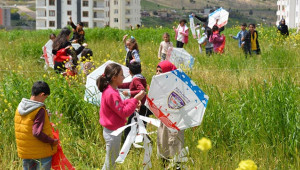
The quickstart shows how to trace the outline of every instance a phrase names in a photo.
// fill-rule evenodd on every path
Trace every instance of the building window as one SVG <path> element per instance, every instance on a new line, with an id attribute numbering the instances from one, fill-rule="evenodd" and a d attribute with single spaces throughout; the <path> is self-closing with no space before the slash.
<path id="1" fill-rule="evenodd" d="M 97 23 L 95 21 L 93 25 L 95 27 L 97 27 Z"/>
<path id="2" fill-rule="evenodd" d="M 130 1 L 126 1 L 126 5 L 129 6 L 130 5 Z"/>
<path id="3" fill-rule="evenodd" d="M 55 27 L 55 21 L 49 21 L 49 27 Z"/>
<path id="4" fill-rule="evenodd" d="M 94 18 L 97 18 L 97 12 L 94 12 Z"/>
<path id="5" fill-rule="evenodd" d="M 126 10 L 126 14 L 130 14 L 130 10 Z"/>
<path id="6" fill-rule="evenodd" d="M 55 0 L 49 0 L 49 5 L 53 6 L 54 4 L 55 6 Z"/>
<path id="7" fill-rule="evenodd" d="M 55 11 L 53 10 L 49 10 L 49 16 L 55 16 Z"/>
<path id="8" fill-rule="evenodd" d="M 130 23 L 130 19 L 126 19 L 126 22 L 129 23 Z"/>
<path id="9" fill-rule="evenodd" d="M 87 22 L 83 22 L 84 27 L 89 27 L 89 23 Z"/>
<path id="10" fill-rule="evenodd" d="M 118 14 L 118 9 L 115 9 L 114 12 L 114 14 Z"/>
<path id="11" fill-rule="evenodd" d="M 114 5 L 118 5 L 118 0 L 114 0 Z"/>
<path id="12" fill-rule="evenodd" d="M 114 18 L 114 22 L 117 23 L 118 23 L 118 18 Z"/>
<path id="13" fill-rule="evenodd" d="M 83 11 L 83 15 L 81 16 L 85 17 L 88 17 L 88 11 Z"/>
<path id="14" fill-rule="evenodd" d="M 67 0 L 67 5 L 71 5 L 71 0 Z"/>
<path id="15" fill-rule="evenodd" d="M 84 7 L 88 7 L 89 5 L 89 1 L 83 1 L 83 5 Z"/>
<path id="16" fill-rule="evenodd" d="M 67 25 L 71 25 L 71 22 L 69 21 L 67 21 Z"/>
<path id="17" fill-rule="evenodd" d="M 67 15 L 70 16 L 72 15 L 72 11 L 67 11 Z"/>

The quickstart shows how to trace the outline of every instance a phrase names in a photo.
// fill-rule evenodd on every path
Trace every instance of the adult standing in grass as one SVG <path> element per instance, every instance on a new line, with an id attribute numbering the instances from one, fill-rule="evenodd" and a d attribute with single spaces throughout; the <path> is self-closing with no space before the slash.
<path id="1" fill-rule="evenodd" d="M 100 117 L 99 123 L 103 126 L 103 136 L 105 140 L 106 144 L 106 151 L 105 162 L 102 169 L 103 170 L 115 169 L 115 161 L 119 155 L 121 140 L 121 133 L 117 136 L 113 136 L 111 133 L 121 127 L 125 125 L 127 121 L 126 118 L 133 114 L 135 110 L 140 102 L 144 97 L 146 93 L 142 90 L 132 98 L 123 101 L 121 98 L 117 88 L 122 85 L 124 79 L 123 70 L 119 64 L 112 63 L 106 66 L 104 73 L 97 79 L 97 85 L 100 92 L 102 92 L 101 105 L 99 113 Z"/>
<path id="2" fill-rule="evenodd" d="M 285 22 L 285 19 L 281 19 L 280 23 L 277 28 L 280 33 L 282 34 L 280 35 L 289 36 L 289 32 L 288 27 Z"/>
<path id="3" fill-rule="evenodd" d="M 47 83 L 42 81 L 37 81 L 39 82 L 35 82 L 32 88 L 31 95 L 30 99 L 23 98 L 18 107 L 15 113 L 14 123 L 15 125 L 15 132 L 17 147 L 18 156 L 23 159 L 23 170 L 41 169 L 50 170 L 51 166 L 52 157 L 57 151 L 58 139 L 54 139 L 53 136 L 49 118 L 44 102 L 50 94 L 50 89 Z"/>
<path id="4" fill-rule="evenodd" d="M 186 25 L 187 21 L 185 19 L 181 19 L 177 28 L 174 26 L 173 25 L 173 29 L 175 32 L 175 38 L 177 42 L 176 45 L 177 48 L 183 48 L 184 44 L 187 44 L 188 42 L 189 29 Z"/>
<path id="5" fill-rule="evenodd" d="M 246 57 L 247 58 L 248 53 L 251 57 L 252 53 L 258 54 L 257 55 L 261 53 L 260 48 L 258 40 L 258 33 L 255 29 L 255 24 L 251 23 L 253 24 L 249 24 L 249 29 L 246 33 L 244 37 L 243 36 L 242 41 L 245 41 L 244 50 Z"/>
<path id="6" fill-rule="evenodd" d="M 61 30 L 61 31 L 54 41 L 53 43 L 53 47 L 52 52 L 55 56 L 54 59 L 54 69 L 57 73 L 61 73 L 66 70 L 65 65 L 66 62 L 72 59 L 74 60 L 72 61 L 76 61 L 78 60 L 77 55 L 80 54 L 87 44 L 83 44 L 83 46 L 80 46 L 74 53 L 74 50 L 69 40 L 71 31 L 66 27 Z"/>
<path id="7" fill-rule="evenodd" d="M 85 31 L 83 30 L 83 26 L 84 26 L 82 22 L 79 22 L 77 25 L 77 26 L 73 23 L 71 15 L 69 18 L 70 20 L 70 24 L 73 29 L 73 36 L 70 41 L 76 43 L 80 43 L 78 44 L 82 45 L 85 39 Z"/>

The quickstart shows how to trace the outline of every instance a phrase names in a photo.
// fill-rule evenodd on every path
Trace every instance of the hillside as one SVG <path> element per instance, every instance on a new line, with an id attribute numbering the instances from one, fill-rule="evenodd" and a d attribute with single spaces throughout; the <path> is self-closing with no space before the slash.
<path id="1" fill-rule="evenodd" d="M 196 13 L 200 13 L 205 8 L 222 7 L 230 11 L 230 21 L 229 26 L 237 23 L 245 22 L 249 23 L 250 22 L 261 23 L 270 26 L 275 24 L 276 20 L 276 11 L 277 9 L 276 0 L 175 0 L 171 1 L 165 0 L 142 0 L 141 2 L 142 6 L 142 10 L 161 10 L 162 8 L 169 9 L 174 9 L 180 13 L 188 14 L 192 12 Z M 148 16 L 146 19 L 147 22 L 151 20 Z M 151 23 L 143 23 L 146 25 L 151 25 Z M 171 18 L 172 22 L 177 21 L 172 19 Z M 153 17 L 152 20 L 156 20 Z"/>

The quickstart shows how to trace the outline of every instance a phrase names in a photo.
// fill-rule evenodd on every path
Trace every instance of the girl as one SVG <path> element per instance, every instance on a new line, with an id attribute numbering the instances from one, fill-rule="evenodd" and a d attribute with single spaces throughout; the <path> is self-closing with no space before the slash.
<path id="1" fill-rule="evenodd" d="M 162 123 L 161 122 L 159 129 L 158 127 L 157 136 L 157 146 L 158 156 L 162 158 L 163 162 L 163 164 L 165 167 L 168 160 L 168 159 L 173 157 L 176 155 L 178 155 L 183 148 L 184 146 L 184 132 L 183 130 L 176 132 L 172 132 Z M 157 75 L 177 69 L 170 61 L 166 60 L 161 62 L 160 62 L 157 67 L 156 72 Z M 180 168 L 178 163 L 176 168 Z"/>
<path id="2" fill-rule="evenodd" d="M 127 52 L 125 62 L 126 62 L 126 66 L 129 67 L 129 64 L 135 61 L 138 62 L 140 62 L 140 57 L 139 52 L 138 45 L 134 37 L 132 35 L 130 39 L 127 39 L 127 36 L 129 35 L 124 35 L 123 40 L 123 41 L 125 45 L 125 49 Z"/>
<path id="3" fill-rule="evenodd" d="M 97 80 L 97 84 L 98 88 L 102 94 L 101 102 L 101 106 L 99 114 L 100 114 L 100 118 L 99 122 L 103 127 L 103 136 L 105 140 L 106 144 L 106 153 L 105 162 L 102 169 L 107 169 L 114 168 L 116 158 L 119 154 L 121 139 L 121 134 L 117 136 L 111 135 L 111 132 L 125 125 L 127 121 L 126 118 L 130 116 L 134 111 L 137 107 L 140 100 L 142 100 L 145 95 L 145 91 L 141 91 L 133 98 L 122 101 L 122 100 L 117 89 L 118 86 L 122 85 L 123 79 L 124 81 L 123 71 L 120 65 L 113 63 L 106 66 L 104 73 Z"/>
<path id="4" fill-rule="evenodd" d="M 81 55 L 81 59 L 80 57 L 82 64 L 83 62 L 83 71 L 86 76 L 89 75 L 90 72 L 94 69 L 95 69 L 95 67 L 93 61 L 92 62 L 91 58 L 93 55 L 93 51 L 91 49 L 87 48 L 86 48 L 82 51 Z"/>
<path id="5" fill-rule="evenodd" d="M 214 25 L 212 29 L 212 34 L 209 38 L 209 42 L 213 43 L 213 48 L 215 53 L 220 53 L 221 55 L 224 51 L 225 36 L 223 34 L 222 37 L 219 33 L 219 29 L 218 26 Z"/>
<path id="6" fill-rule="evenodd" d="M 65 28 L 67 27 L 63 28 L 53 43 L 53 47 L 52 52 L 54 56 L 55 54 L 54 61 L 54 69 L 57 73 L 61 73 L 66 70 L 65 69 L 64 63 L 67 61 L 72 59 L 73 60 L 73 64 L 77 65 L 77 55 L 80 54 L 87 44 L 83 44 L 83 46 L 80 46 L 77 50 L 73 50 L 73 49 L 70 42 L 69 43 L 69 39 L 71 31 L 67 28 Z M 75 56 L 74 54 L 75 52 Z"/>
<path id="7" fill-rule="evenodd" d="M 166 58 L 167 51 L 169 47 L 173 47 L 173 43 L 171 42 L 170 41 L 170 35 L 168 33 L 164 33 L 163 36 L 164 41 L 161 42 L 160 45 L 158 52 L 158 58 L 162 60 L 161 61 L 165 60 Z"/>
<path id="8" fill-rule="evenodd" d="M 183 48 L 183 45 L 188 43 L 189 28 L 185 25 L 188 22 L 184 19 L 182 19 L 179 24 L 176 30 L 175 26 L 173 26 L 173 28 L 175 32 L 175 38 L 177 42 L 176 45 L 177 48 Z"/>
<path id="9" fill-rule="evenodd" d="M 255 24 L 249 24 L 249 31 L 246 32 L 244 38 L 243 36 L 242 40 L 245 41 L 244 49 L 246 59 L 249 53 L 251 57 L 252 53 L 254 53 L 258 55 L 259 53 L 260 55 L 260 48 L 258 40 L 258 33 L 255 29 Z"/>

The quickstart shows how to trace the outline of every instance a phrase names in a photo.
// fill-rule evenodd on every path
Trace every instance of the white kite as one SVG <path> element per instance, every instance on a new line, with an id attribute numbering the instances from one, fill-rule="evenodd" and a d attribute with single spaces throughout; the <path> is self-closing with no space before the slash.
<path id="1" fill-rule="evenodd" d="M 53 47 L 52 48 L 53 42 L 54 41 L 50 40 L 42 47 L 43 53 L 43 57 L 45 61 L 45 69 L 47 69 L 49 67 L 54 68 L 54 64 L 52 51 Z"/>
<path id="2" fill-rule="evenodd" d="M 189 54 L 184 48 L 177 48 L 169 47 L 167 52 L 167 56 L 166 59 L 170 61 L 172 63 L 177 67 L 180 68 L 185 67 L 192 68 L 194 63 L 194 57 Z"/>
<path id="3" fill-rule="evenodd" d="M 194 19 L 192 15 L 189 15 L 190 27 L 190 28 L 192 32 L 193 38 L 195 38 L 196 40 L 197 36 L 196 38 L 196 33 L 195 28 Z"/>
<path id="4" fill-rule="evenodd" d="M 220 8 L 215 11 L 209 14 L 208 23 L 208 27 L 212 28 L 215 24 L 216 25 L 220 28 L 226 25 L 228 21 L 229 13 L 229 12 L 222 8 Z"/>
<path id="5" fill-rule="evenodd" d="M 85 94 L 84 96 L 84 100 L 88 102 L 99 106 L 101 102 L 101 98 L 102 94 L 98 89 L 97 85 L 96 84 L 97 79 L 103 74 L 105 69 L 108 64 L 114 63 L 118 64 L 122 67 L 123 71 L 123 75 L 125 76 L 125 80 L 122 82 L 129 82 L 133 79 L 132 78 L 129 73 L 129 68 L 113 61 L 111 61 L 109 60 L 89 74 L 87 77 Z"/>
<path id="6" fill-rule="evenodd" d="M 155 116 L 171 130 L 183 130 L 192 127 L 198 126 L 201 124 L 206 108 L 208 100 L 208 96 L 181 70 L 178 69 L 173 71 L 161 74 L 153 77 L 151 83 L 150 88 L 148 94 L 146 106 L 150 109 Z"/>

